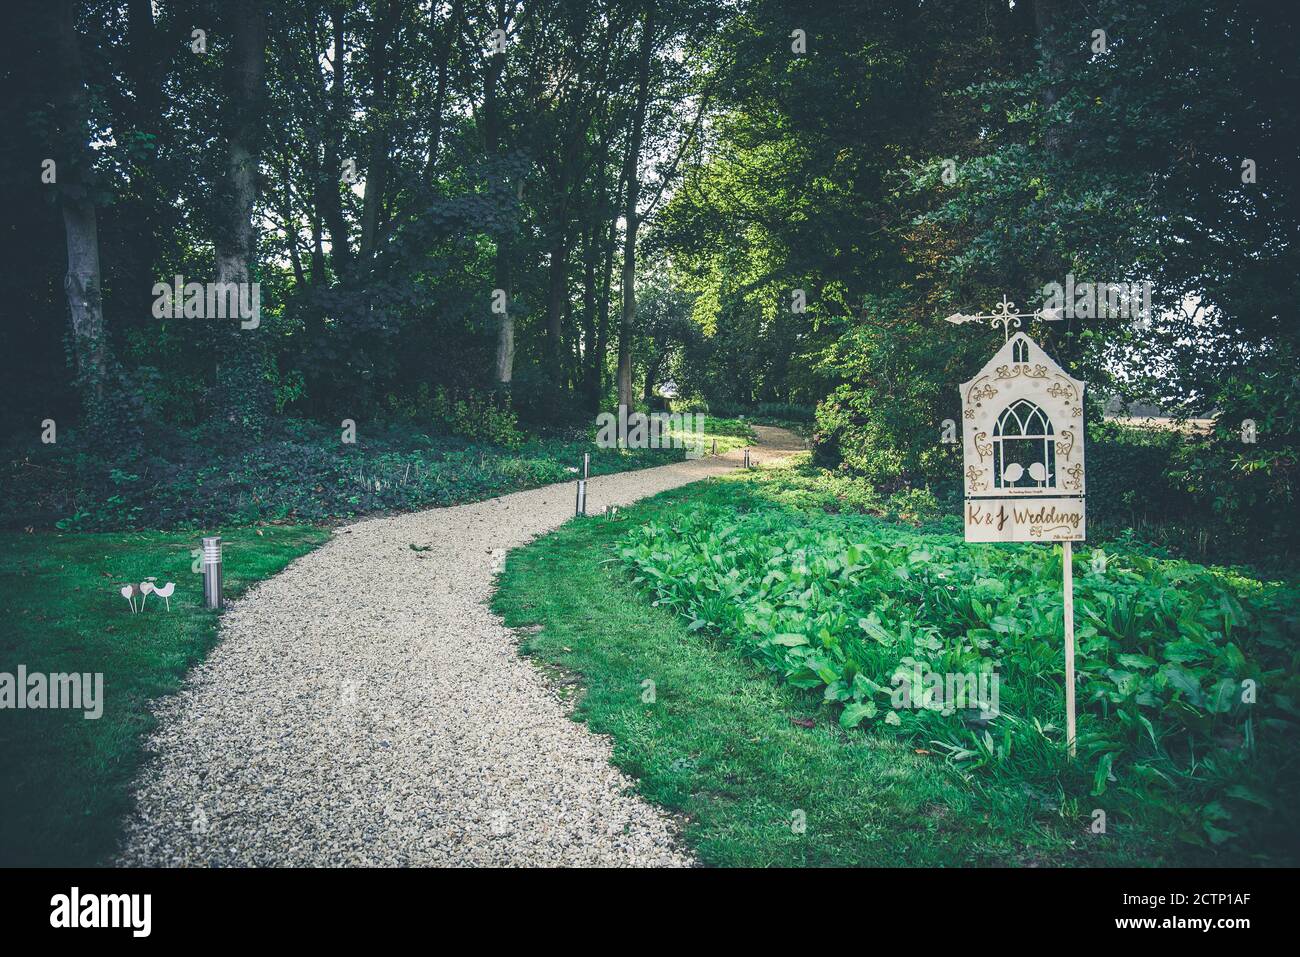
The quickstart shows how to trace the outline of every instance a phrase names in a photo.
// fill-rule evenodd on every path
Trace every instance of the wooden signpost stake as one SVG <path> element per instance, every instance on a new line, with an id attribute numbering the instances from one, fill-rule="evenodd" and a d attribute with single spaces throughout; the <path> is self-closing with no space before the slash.
<path id="1" fill-rule="evenodd" d="M 1004 345 L 977 375 L 961 385 L 965 492 L 965 537 L 968 542 L 1058 542 L 1062 544 L 1066 720 L 1066 743 L 1071 756 L 1076 753 L 1076 735 L 1072 544 L 1085 539 L 1085 437 L 1082 399 L 1086 384 L 1070 376 L 1024 332 L 1010 333 L 1010 327 L 1020 328 L 1023 320 L 1057 321 L 1062 315 L 1053 309 L 1020 314 L 1006 297 L 991 314 L 955 314 L 946 318 L 951 323 L 986 322 L 1004 329 Z"/>
<path id="2" fill-rule="evenodd" d="M 1063 544 L 1063 605 L 1065 652 L 1065 690 L 1068 751 L 1072 758 L 1076 753 L 1076 732 L 1074 646 L 1072 542 L 1067 540 Z"/>

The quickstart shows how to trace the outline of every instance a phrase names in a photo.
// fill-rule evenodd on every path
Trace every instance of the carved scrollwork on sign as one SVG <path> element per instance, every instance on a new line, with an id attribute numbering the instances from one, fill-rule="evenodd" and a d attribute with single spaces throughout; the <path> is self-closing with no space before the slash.
<path id="1" fill-rule="evenodd" d="M 983 491 L 987 489 L 987 483 L 979 479 L 988 470 L 976 468 L 973 464 L 967 468 L 966 475 L 972 491 Z"/>
<path id="2" fill-rule="evenodd" d="M 984 442 L 987 437 L 987 432 L 981 431 L 974 434 L 974 444 L 978 455 L 980 456 L 981 465 L 986 457 L 991 457 L 992 453 L 992 448 L 991 444 Z"/>
<path id="3" fill-rule="evenodd" d="M 1000 393 L 991 385 L 987 385 L 973 390 L 972 397 L 976 400 L 984 400 L 996 397 Z"/>
<path id="4" fill-rule="evenodd" d="M 975 412 L 973 408 L 968 407 L 963 411 L 964 418 L 971 419 L 975 418 Z"/>
<path id="5" fill-rule="evenodd" d="M 999 366 L 995 369 L 995 379 L 1000 380 L 1010 380 L 1022 375 L 1027 378 L 1043 379 L 1048 377 L 1048 370 L 1044 365 L 1036 364 L 1032 368 L 1027 364 L 1022 365 L 1010 366 L 1005 365 Z"/>
<path id="6" fill-rule="evenodd" d="M 1059 382 L 1055 382 L 1047 391 L 1047 394 L 1055 398 L 1065 398 L 1072 402 L 1075 400 L 1075 391 L 1073 386 L 1067 385 L 1063 385 Z"/>
<path id="7" fill-rule="evenodd" d="M 1068 476 L 1071 476 L 1063 483 L 1063 487 L 1068 490 L 1080 491 L 1082 484 L 1083 464 L 1079 463 L 1066 470 Z"/>
<path id="8" fill-rule="evenodd" d="M 1070 526 L 1066 525 L 1060 525 L 1045 529 L 1041 526 L 1035 525 L 1030 527 L 1030 535 L 1036 537 L 1041 537 L 1045 532 L 1050 533 L 1063 530 L 1069 530 Z"/>
<path id="9" fill-rule="evenodd" d="M 1074 447 L 1075 437 L 1073 432 L 1069 430 L 1063 430 L 1057 443 L 1057 451 L 1064 459 L 1069 460 L 1072 451 Z"/>

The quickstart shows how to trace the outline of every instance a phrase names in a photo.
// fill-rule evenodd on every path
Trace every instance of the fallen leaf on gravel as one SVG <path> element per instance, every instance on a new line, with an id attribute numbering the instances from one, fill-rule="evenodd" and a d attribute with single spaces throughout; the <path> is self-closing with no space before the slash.
<path id="1" fill-rule="evenodd" d="M 790 719 L 791 723 L 797 726 L 810 729 L 814 727 L 816 723 L 814 719 L 806 718 L 797 718 L 791 717 Z"/>

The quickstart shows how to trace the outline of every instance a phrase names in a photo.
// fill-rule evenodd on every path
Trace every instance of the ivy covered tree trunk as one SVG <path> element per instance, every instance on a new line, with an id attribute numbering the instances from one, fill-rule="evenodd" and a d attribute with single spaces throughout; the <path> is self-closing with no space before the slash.
<path id="1" fill-rule="evenodd" d="M 88 105 L 72 0 L 59 0 L 56 9 L 56 41 L 62 81 L 58 93 L 58 152 L 55 169 L 66 239 L 67 263 L 64 285 L 70 316 L 75 380 L 86 410 L 94 417 L 103 398 L 109 358 L 102 303 L 97 211 L 93 194 L 93 159 L 88 144 Z"/>
<path id="2" fill-rule="evenodd" d="M 217 283 L 244 284 L 253 282 L 252 265 L 256 251 L 253 218 L 256 201 L 265 71 L 266 15 L 262 0 L 240 0 L 230 5 L 233 39 L 226 71 L 226 115 L 227 147 L 226 168 L 214 245 Z M 272 406 L 272 392 L 268 378 L 268 334 L 258 315 L 254 326 L 231 317 L 220 319 L 209 316 L 207 321 L 221 324 L 217 339 L 221 351 L 212 416 L 231 427 L 248 429 L 256 434 L 263 428 Z"/>
<path id="3" fill-rule="evenodd" d="M 497 290 L 501 290 L 505 297 L 505 309 L 498 316 L 496 349 L 494 367 L 494 388 L 502 405 L 509 406 L 511 402 L 512 380 L 515 355 L 513 305 L 510 301 L 511 273 L 511 250 L 508 234 L 499 240 L 495 262 L 494 276 Z M 523 184 L 521 179 L 517 185 L 518 195 L 522 198 Z"/>
<path id="4" fill-rule="evenodd" d="M 499 295 L 504 298 L 504 309 L 495 315 L 497 337 L 492 384 L 499 403 L 510 406 L 515 352 L 513 304 L 511 298 L 512 227 L 503 226 L 496 237 L 496 250 L 493 277 L 495 285 L 491 296 L 494 305 Z M 500 163 L 503 120 L 499 87 L 504 73 L 506 58 L 504 52 L 497 50 L 488 59 L 484 69 L 483 84 L 483 119 L 482 130 L 484 150 L 490 161 Z M 509 13 L 503 3 L 496 8 L 495 21 L 500 30 L 509 28 Z M 516 195 L 522 201 L 524 184 L 521 177 L 516 184 Z M 499 168 L 492 175 L 505 177 Z"/>

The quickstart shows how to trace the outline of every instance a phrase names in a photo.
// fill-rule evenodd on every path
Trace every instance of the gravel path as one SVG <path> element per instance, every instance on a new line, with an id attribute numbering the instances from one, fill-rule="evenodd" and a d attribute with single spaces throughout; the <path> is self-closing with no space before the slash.
<path id="1" fill-rule="evenodd" d="M 516 654 L 516 638 L 486 606 L 503 552 L 563 524 L 574 512 L 574 484 L 566 483 L 466 505 L 369 520 L 338 530 L 333 540 L 247 592 L 223 617 L 220 644 L 191 672 L 183 692 L 160 701 L 150 757 L 139 776 L 118 865 L 690 865 L 669 817 L 633 793 L 633 780 L 610 766 L 610 743 L 572 720 L 539 671 Z M 588 513 L 734 469 L 742 453 L 591 479 Z M 790 432 L 760 427 L 754 461 L 772 460 L 804 446 Z"/>

